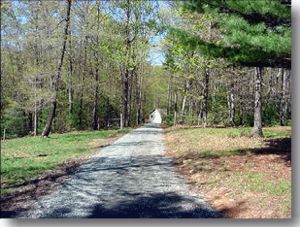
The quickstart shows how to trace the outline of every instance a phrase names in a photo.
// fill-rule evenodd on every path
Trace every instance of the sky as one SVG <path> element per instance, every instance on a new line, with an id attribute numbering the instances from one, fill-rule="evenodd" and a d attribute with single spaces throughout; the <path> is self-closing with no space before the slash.
<path id="1" fill-rule="evenodd" d="M 165 57 L 163 49 L 160 44 L 160 42 L 164 39 L 165 35 L 166 34 L 160 34 L 153 36 L 150 40 L 150 44 L 151 42 L 152 46 L 148 55 L 148 59 L 151 63 L 153 65 L 162 65 L 165 60 Z M 166 1 L 159 1 L 158 4 L 159 10 L 163 9 L 164 8 L 168 8 L 168 2 Z"/>
<path id="2" fill-rule="evenodd" d="M 151 63 L 153 65 L 162 65 L 165 59 L 164 53 L 162 48 L 159 44 L 160 42 L 164 37 L 164 36 L 160 34 L 161 35 L 157 35 L 153 37 L 152 36 L 150 43 L 151 41 L 152 46 L 148 55 L 148 59 Z"/>

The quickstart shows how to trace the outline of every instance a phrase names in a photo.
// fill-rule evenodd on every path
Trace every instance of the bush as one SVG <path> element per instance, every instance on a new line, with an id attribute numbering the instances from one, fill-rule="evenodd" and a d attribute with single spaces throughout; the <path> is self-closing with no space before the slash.
<path id="1" fill-rule="evenodd" d="M 279 119 L 278 113 L 279 111 L 277 106 L 276 103 L 266 103 L 263 107 L 262 114 L 262 118 L 264 125 L 269 126 L 273 126 L 278 125 L 280 120 Z"/>
<path id="2" fill-rule="evenodd" d="M 174 125 L 174 116 L 172 115 L 168 115 L 164 118 L 163 123 L 170 126 Z"/>
<path id="3" fill-rule="evenodd" d="M 14 107 L 10 107 L 6 109 L 5 110 L 3 116 L 1 120 L 1 137 L 3 137 L 3 130 L 6 129 L 6 138 L 12 138 L 24 136 L 28 134 L 29 132 L 28 123 L 28 119 L 22 110 L 18 109 Z"/>

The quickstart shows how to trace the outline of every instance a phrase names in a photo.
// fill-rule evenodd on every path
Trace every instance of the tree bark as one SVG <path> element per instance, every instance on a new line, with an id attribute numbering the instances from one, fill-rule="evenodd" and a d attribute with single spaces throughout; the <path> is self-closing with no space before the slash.
<path id="1" fill-rule="evenodd" d="M 281 95 L 280 110 L 280 124 L 281 126 L 285 126 L 287 124 L 288 106 L 288 93 L 287 88 L 288 78 L 288 74 L 287 70 L 282 69 L 281 74 L 282 72 L 282 86 L 281 91 L 282 97 Z"/>
<path id="2" fill-rule="evenodd" d="M 127 127 L 128 127 L 129 123 L 129 74 L 128 70 L 126 70 L 123 76 L 123 108 L 124 126 Z"/>
<path id="3" fill-rule="evenodd" d="M 261 110 L 262 102 L 262 94 L 261 90 L 262 86 L 262 71 L 263 69 L 259 67 L 256 67 L 255 70 L 255 90 L 254 99 L 255 97 L 254 104 L 254 124 L 252 132 L 252 135 L 255 137 L 263 137 L 262 124 L 262 108 Z"/>
<path id="4" fill-rule="evenodd" d="M 143 82 L 143 78 L 142 73 L 139 78 L 138 87 L 137 94 L 138 92 L 137 96 L 138 94 L 137 101 L 138 105 L 137 110 L 137 125 L 141 124 L 142 120 L 142 90 Z"/>
<path id="5" fill-rule="evenodd" d="M 167 104 L 168 102 L 167 111 L 167 115 L 169 115 L 171 110 L 170 111 L 171 107 L 171 87 L 172 79 L 172 75 L 169 76 L 168 87 L 168 95 Z"/>
<path id="6" fill-rule="evenodd" d="M 68 104 L 69 114 L 73 113 L 72 112 L 72 86 L 73 68 L 73 63 L 72 56 L 73 58 L 72 50 L 72 46 L 71 29 L 69 32 L 69 54 L 68 58 L 69 64 L 68 81 L 67 89 L 68 91 Z"/>
<path id="7" fill-rule="evenodd" d="M 68 31 L 70 22 L 70 16 L 72 0 L 67 0 L 67 12 L 66 23 L 64 31 L 63 40 L 63 44 L 61 54 L 55 76 L 53 80 L 53 95 L 50 109 L 46 125 L 42 133 L 43 138 L 44 137 L 48 137 L 51 130 L 51 128 L 53 121 L 54 120 L 57 106 L 57 93 L 59 89 L 59 83 L 61 75 L 61 71 L 63 63 L 68 35 Z"/>
<path id="8" fill-rule="evenodd" d="M 82 75 L 81 73 L 82 79 L 82 84 L 80 92 L 79 105 L 78 120 L 79 128 L 81 129 L 85 128 L 83 126 L 83 108 L 84 90 L 84 84 L 85 78 L 88 74 L 88 67 L 87 50 L 88 41 L 87 37 L 85 37 L 84 44 L 84 55 L 83 70 L 84 68 Z"/>
<path id="9" fill-rule="evenodd" d="M 181 115 L 180 113 L 181 117 L 181 121 L 179 122 L 183 123 L 184 121 L 184 116 L 185 118 L 184 114 L 185 115 L 184 111 L 185 113 L 186 99 L 187 99 L 186 95 L 184 95 L 182 101 Z"/>
<path id="10" fill-rule="evenodd" d="M 99 129 L 98 128 L 98 107 L 99 91 L 99 70 L 97 66 L 95 74 L 95 89 L 94 94 L 93 111 L 93 119 L 92 128 L 95 130 Z"/>
<path id="11" fill-rule="evenodd" d="M 34 92 L 34 130 L 33 128 L 34 132 L 33 133 L 35 137 L 37 134 L 37 95 L 36 90 L 37 82 L 35 79 Z"/>
<path id="12" fill-rule="evenodd" d="M 126 28 L 125 26 L 126 39 L 125 43 L 126 47 L 126 59 L 124 73 L 122 73 L 123 93 L 122 97 L 123 105 L 123 111 L 122 109 L 124 120 L 124 126 L 127 127 L 128 127 L 129 123 L 129 75 L 129 69 L 130 47 L 131 43 L 130 42 L 130 35 L 129 26 L 131 13 L 130 6 L 130 2 L 131 1 L 127 0 L 126 20 Z"/>
<path id="13" fill-rule="evenodd" d="M 95 80 L 94 100 L 93 105 L 93 119 L 92 128 L 95 130 L 99 129 L 98 128 L 98 114 L 99 96 L 99 69 L 100 65 L 99 62 L 100 58 L 99 60 L 98 50 L 95 54 L 96 61 Z M 97 7 L 97 34 L 96 43 L 98 47 L 99 45 L 99 40 L 100 22 L 100 2 L 99 0 Z"/>
<path id="14" fill-rule="evenodd" d="M 177 118 L 178 104 L 177 106 L 178 98 L 177 93 L 175 93 L 174 102 L 174 125 L 178 124 L 177 123 Z"/>
<path id="15" fill-rule="evenodd" d="M 202 112 L 202 117 L 203 127 L 206 127 L 208 124 L 208 97 L 209 77 L 209 70 L 207 69 L 205 70 L 204 81 L 204 85 L 203 96 L 203 100 L 202 105 L 203 103 Z"/>
<path id="16" fill-rule="evenodd" d="M 29 111 L 28 114 L 28 130 L 27 131 L 32 135 L 34 128 L 33 116 L 32 112 Z"/>
<path id="17" fill-rule="evenodd" d="M 34 80 L 34 109 L 33 126 L 33 135 L 36 136 L 37 134 L 37 113 L 38 115 L 37 110 L 37 84 L 38 80 L 37 79 L 37 75 Z M 39 45 L 41 37 L 40 34 L 38 33 L 39 29 L 38 23 L 39 19 L 39 10 L 37 10 L 36 19 L 36 34 L 38 34 L 40 35 L 36 36 L 35 43 L 35 49 L 36 61 L 36 65 L 39 69 L 40 61 L 39 59 L 40 55 L 38 45 Z M 40 6 L 41 5 L 41 1 L 39 1 L 36 3 Z"/>
<path id="18" fill-rule="evenodd" d="M 189 79 L 185 80 L 185 84 L 184 95 L 182 101 L 181 116 L 181 121 L 184 122 L 185 114 L 186 105 L 187 99 L 187 93 L 188 95 L 190 91 L 191 81 L 192 80 Z"/>
<path id="19" fill-rule="evenodd" d="M 235 103 L 234 86 L 234 82 L 231 82 L 230 85 L 228 97 L 228 111 L 229 117 L 228 115 L 229 120 L 229 124 L 231 125 L 235 125 Z"/>

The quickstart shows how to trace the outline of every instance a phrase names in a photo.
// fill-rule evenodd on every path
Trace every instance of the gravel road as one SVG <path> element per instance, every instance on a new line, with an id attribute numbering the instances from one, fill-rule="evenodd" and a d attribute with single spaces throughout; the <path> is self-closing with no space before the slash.
<path id="1" fill-rule="evenodd" d="M 111 145 L 100 150 L 87 162 L 84 164 L 51 194 L 43 197 L 35 204 L 31 210 L 21 213 L 17 218 L 130 218 L 209 218 L 220 217 L 220 215 L 212 210 L 205 201 L 188 190 L 188 187 L 184 179 L 177 173 L 172 165 L 172 160 L 168 157 L 164 156 L 163 137 L 163 130 L 156 124 L 150 123 L 127 134 Z"/>

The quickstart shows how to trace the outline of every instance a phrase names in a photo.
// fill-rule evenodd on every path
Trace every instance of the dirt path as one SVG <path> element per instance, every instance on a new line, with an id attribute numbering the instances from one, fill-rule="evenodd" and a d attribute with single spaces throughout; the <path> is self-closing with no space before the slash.
<path id="1" fill-rule="evenodd" d="M 22 218 L 131 218 L 137 217 L 142 218 L 178 218 L 182 217 L 189 218 L 198 218 L 219 217 L 219 215 L 210 208 L 206 202 L 188 190 L 185 180 L 176 172 L 171 159 L 163 155 L 163 130 L 157 125 L 152 123 L 132 131 L 121 138 L 111 145 L 102 149 L 87 162 L 83 165 L 53 193 L 43 197 L 35 204 L 31 210 L 22 213 L 17 217 Z"/>

